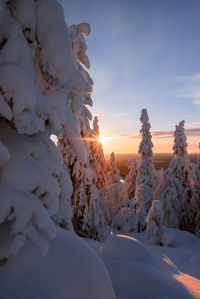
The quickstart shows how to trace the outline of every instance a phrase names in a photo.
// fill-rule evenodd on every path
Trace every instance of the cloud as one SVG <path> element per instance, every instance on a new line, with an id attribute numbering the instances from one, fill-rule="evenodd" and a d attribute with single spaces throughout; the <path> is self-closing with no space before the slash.
<path id="1" fill-rule="evenodd" d="M 200 82 L 200 73 L 196 73 L 198 74 L 194 74 L 190 76 L 179 76 L 175 78 L 178 82 L 179 81 L 186 82 L 184 81 L 193 82 Z"/>
<path id="2" fill-rule="evenodd" d="M 193 104 L 200 105 L 200 99 L 195 99 L 197 100 L 193 100 Z"/>
<path id="3" fill-rule="evenodd" d="M 117 116 L 121 117 L 119 116 L 125 116 L 129 114 L 125 112 L 121 112 L 119 113 L 113 113 L 110 115 L 115 116 L 119 117 Z"/>
<path id="4" fill-rule="evenodd" d="M 169 130 L 167 131 L 157 131 L 151 132 L 153 139 L 168 138 L 174 138 L 174 130 Z M 200 137 L 200 128 L 189 128 L 185 130 L 187 137 Z M 118 137 L 136 139 L 141 138 L 141 136 L 138 132 L 138 134 L 123 134 L 115 135 L 115 137 Z"/>
<path id="5" fill-rule="evenodd" d="M 188 129 L 193 129 L 197 128 L 198 125 L 200 128 L 200 122 L 192 122 L 190 123 L 185 123 L 185 128 Z"/>
<path id="6" fill-rule="evenodd" d="M 180 90 L 176 96 L 178 98 L 184 98 L 193 100 L 192 103 L 196 105 L 199 105 L 200 103 L 200 73 L 199 73 L 188 76 L 181 76 L 174 78 L 180 83 L 184 85 L 180 87 Z"/>

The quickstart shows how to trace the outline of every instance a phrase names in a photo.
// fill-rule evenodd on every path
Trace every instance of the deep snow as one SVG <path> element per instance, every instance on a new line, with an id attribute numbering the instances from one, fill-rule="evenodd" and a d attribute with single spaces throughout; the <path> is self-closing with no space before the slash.
<path id="1" fill-rule="evenodd" d="M 113 234 L 111 233 L 106 242 L 102 243 L 89 239 L 82 239 L 74 234 L 59 228 L 58 230 L 57 237 L 50 242 L 50 249 L 47 256 L 43 257 L 40 251 L 27 240 L 25 245 L 16 257 L 11 257 L 7 263 L 0 268 L 0 299 L 67 299 L 110 299 L 114 298 L 123 299 L 146 298 L 179 298 L 183 299 L 196 298 L 200 298 L 200 240 L 196 238 L 191 234 L 187 232 L 183 232 L 173 229 L 166 229 L 163 235 L 162 242 L 169 247 L 163 246 L 147 245 L 145 242 L 146 238 L 145 233 L 135 233 L 127 235 Z"/>

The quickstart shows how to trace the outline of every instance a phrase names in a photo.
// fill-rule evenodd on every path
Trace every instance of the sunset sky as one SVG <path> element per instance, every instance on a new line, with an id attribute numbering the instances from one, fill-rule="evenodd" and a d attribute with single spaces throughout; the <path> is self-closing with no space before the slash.
<path id="1" fill-rule="evenodd" d="M 92 35 L 87 39 L 88 49 L 88 54 L 91 64 L 90 74 L 95 83 L 93 97 L 94 106 L 91 110 L 93 114 L 99 116 L 100 129 L 103 136 L 107 136 L 104 146 L 104 150 L 107 154 L 111 151 L 120 152 L 137 152 L 139 142 L 138 133 L 140 129 L 140 112 L 142 108 L 147 108 L 152 129 L 154 152 L 170 152 L 173 144 L 173 132 L 175 124 L 185 119 L 190 152 L 197 152 L 200 139 L 200 0 L 170 0 L 166 1 L 156 0 L 74 0 L 70 3 L 66 0 L 59 0 L 65 10 L 66 21 L 68 25 L 84 22 L 89 22 L 92 29 Z"/>

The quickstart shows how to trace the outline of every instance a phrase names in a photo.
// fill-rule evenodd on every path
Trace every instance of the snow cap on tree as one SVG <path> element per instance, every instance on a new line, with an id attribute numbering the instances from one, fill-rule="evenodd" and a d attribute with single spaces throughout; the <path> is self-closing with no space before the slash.
<path id="1" fill-rule="evenodd" d="M 174 158 L 183 157 L 187 156 L 187 146 L 188 146 L 187 142 L 187 138 L 185 133 L 185 129 L 184 126 L 185 122 L 183 119 L 179 124 L 175 126 L 174 139 L 173 152 Z"/>

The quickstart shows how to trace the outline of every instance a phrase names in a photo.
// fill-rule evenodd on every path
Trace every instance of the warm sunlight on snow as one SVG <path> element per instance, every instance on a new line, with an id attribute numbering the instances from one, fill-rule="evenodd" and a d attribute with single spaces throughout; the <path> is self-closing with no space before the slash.
<path id="1" fill-rule="evenodd" d="M 195 297 L 193 298 L 200 298 L 200 280 L 194 277 L 181 272 L 179 273 L 181 274 L 175 275 L 174 274 L 174 278 L 180 282 L 180 283 L 184 285 L 187 290 Z"/>

